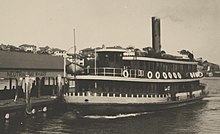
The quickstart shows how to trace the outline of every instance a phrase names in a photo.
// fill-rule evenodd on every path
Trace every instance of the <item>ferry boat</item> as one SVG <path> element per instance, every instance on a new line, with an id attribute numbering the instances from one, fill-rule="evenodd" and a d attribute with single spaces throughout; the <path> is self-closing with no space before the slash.
<path id="1" fill-rule="evenodd" d="M 153 17 L 152 20 L 152 34 L 153 36 L 152 41 L 153 43 L 152 48 L 146 48 L 145 51 L 135 50 L 131 48 L 111 47 L 104 47 L 93 50 L 95 54 L 94 63 L 85 67 L 81 72 L 76 75 L 68 77 L 69 83 L 69 89 L 65 92 L 63 97 L 65 102 L 68 106 L 68 108 L 73 108 L 81 115 L 113 115 L 145 112 L 159 110 L 183 106 L 201 101 L 208 93 L 207 86 L 199 81 L 203 78 L 203 73 L 198 71 L 197 70 L 197 63 L 190 54 L 186 57 L 174 56 L 166 54 L 164 51 L 161 51 L 160 40 L 160 19 Z"/>

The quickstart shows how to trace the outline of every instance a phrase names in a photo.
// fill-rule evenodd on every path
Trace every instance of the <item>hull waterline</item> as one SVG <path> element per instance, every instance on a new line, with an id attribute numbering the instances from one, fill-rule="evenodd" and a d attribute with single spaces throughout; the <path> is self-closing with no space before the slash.
<path id="1" fill-rule="evenodd" d="M 68 109 L 70 109 L 74 110 L 77 114 L 81 116 L 94 115 L 110 115 L 127 114 L 136 113 L 149 112 L 167 109 L 180 107 L 184 106 L 189 105 L 200 102 L 205 96 L 201 96 L 201 97 L 191 99 L 182 101 L 172 101 L 164 103 L 158 103 L 140 104 L 101 104 L 95 103 L 97 104 L 85 103 L 68 103 L 64 104 L 67 105 Z"/>

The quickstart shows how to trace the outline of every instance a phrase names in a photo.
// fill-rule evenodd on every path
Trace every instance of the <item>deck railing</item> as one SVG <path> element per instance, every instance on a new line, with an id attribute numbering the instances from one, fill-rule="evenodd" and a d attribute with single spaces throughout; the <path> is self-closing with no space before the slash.
<path id="1" fill-rule="evenodd" d="M 85 69 L 85 71 L 86 74 L 96 75 L 111 76 L 122 76 L 123 69 L 119 68 L 95 68 L 97 69 L 92 68 L 89 68 Z"/>
<path id="2" fill-rule="evenodd" d="M 115 68 L 95 68 L 97 69 L 92 68 L 88 68 L 84 70 L 85 74 L 95 75 L 106 76 L 115 76 L 130 77 L 139 78 L 141 77 L 146 78 L 146 74 L 144 74 L 144 70 L 129 69 Z"/>

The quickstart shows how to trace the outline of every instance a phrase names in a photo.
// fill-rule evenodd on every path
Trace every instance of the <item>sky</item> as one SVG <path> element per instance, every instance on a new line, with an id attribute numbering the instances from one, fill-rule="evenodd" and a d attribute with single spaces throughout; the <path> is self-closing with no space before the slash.
<path id="1" fill-rule="evenodd" d="M 73 29 L 76 31 L 75 37 L 77 50 L 89 47 L 98 47 L 103 45 L 108 46 L 114 46 L 118 45 L 123 47 L 132 46 L 142 49 L 142 48 L 151 46 L 151 17 L 155 16 L 161 19 L 161 41 L 162 49 L 171 54 L 176 54 L 177 51 L 184 49 L 194 53 L 195 57 L 202 57 L 203 59 L 220 65 L 220 0 L 0 0 L 0 43 L 18 46 L 25 43 L 35 45 L 39 47 L 49 45 L 47 46 L 69 50 L 73 46 L 74 42 Z"/>

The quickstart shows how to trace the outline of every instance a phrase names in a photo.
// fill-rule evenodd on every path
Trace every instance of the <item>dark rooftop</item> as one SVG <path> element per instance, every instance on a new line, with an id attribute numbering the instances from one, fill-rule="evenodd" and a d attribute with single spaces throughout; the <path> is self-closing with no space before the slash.
<path id="1" fill-rule="evenodd" d="M 59 57 L 48 55 L 41 54 L 25 53 L 19 52 L 1 51 L 0 49 L 0 69 L 30 69 L 49 70 L 63 70 L 63 57 Z"/>

